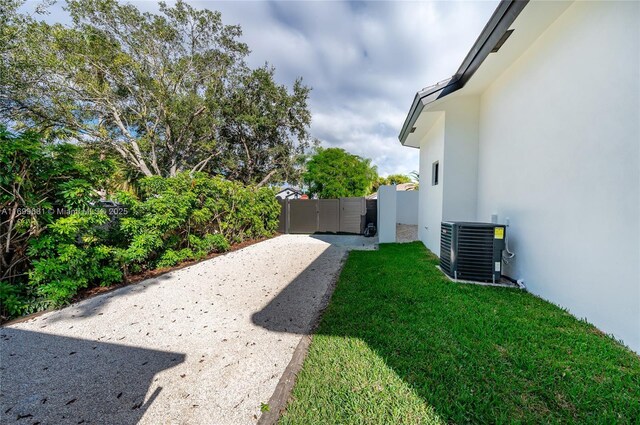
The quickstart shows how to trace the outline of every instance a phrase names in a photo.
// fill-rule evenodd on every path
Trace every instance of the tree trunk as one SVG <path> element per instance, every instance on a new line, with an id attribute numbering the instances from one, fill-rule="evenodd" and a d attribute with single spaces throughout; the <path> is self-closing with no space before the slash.
<path id="1" fill-rule="evenodd" d="M 269 181 L 271 177 L 275 174 L 277 170 L 273 169 L 275 170 L 270 171 L 257 185 L 258 188 L 261 187 Z"/>

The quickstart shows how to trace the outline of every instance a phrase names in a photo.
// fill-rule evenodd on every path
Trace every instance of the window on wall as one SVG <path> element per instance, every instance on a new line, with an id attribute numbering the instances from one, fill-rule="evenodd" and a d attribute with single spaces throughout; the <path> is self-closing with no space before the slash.
<path id="1" fill-rule="evenodd" d="M 437 161 L 432 164 L 432 184 L 433 186 L 438 185 L 439 181 L 439 161 Z"/>

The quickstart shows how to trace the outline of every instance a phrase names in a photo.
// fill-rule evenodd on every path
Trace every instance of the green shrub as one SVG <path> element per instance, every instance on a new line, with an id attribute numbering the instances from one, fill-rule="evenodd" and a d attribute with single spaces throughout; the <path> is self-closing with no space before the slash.
<path id="1" fill-rule="evenodd" d="M 208 234 L 203 238 L 199 238 L 194 235 L 189 235 L 189 248 L 184 248 L 180 250 L 168 249 L 163 253 L 156 265 L 158 267 L 170 267 L 188 260 L 199 260 L 204 258 L 209 254 L 215 252 L 225 252 L 229 250 L 230 246 L 226 239 L 220 234 Z"/>
<path id="2" fill-rule="evenodd" d="M 118 200 L 128 209 L 128 214 L 112 222 L 105 212 L 91 207 L 90 201 L 95 194 L 93 183 L 77 172 L 74 179 L 62 179 L 49 190 L 55 194 L 46 205 L 50 207 L 56 205 L 72 210 L 61 217 L 57 213 L 38 218 L 41 224 L 36 232 L 20 240 L 27 246 L 23 250 L 29 261 L 28 281 L 0 281 L 0 316 L 4 319 L 66 304 L 82 289 L 98 285 L 109 285 L 121 282 L 125 275 L 159 267 L 171 267 L 184 261 L 202 259 L 211 253 L 224 252 L 230 249 L 230 244 L 250 239 L 272 236 L 277 228 L 280 207 L 272 189 L 248 187 L 217 177 L 210 177 L 203 173 L 190 174 L 184 173 L 172 178 L 152 177 L 141 179 L 139 183 L 139 197 L 129 193 L 119 193 Z M 21 235 L 33 230 L 30 226 L 34 217 L 16 221 L 15 233 Z M 56 175 L 65 170 L 71 175 L 74 169 L 72 159 L 65 157 L 65 162 Z M 40 149 L 39 141 L 33 139 L 33 149 Z"/>
<path id="3" fill-rule="evenodd" d="M 172 249 L 167 249 L 156 264 L 158 268 L 170 267 L 193 258 L 194 254 L 192 250 L 188 248 L 177 251 Z"/>
<path id="4" fill-rule="evenodd" d="M 30 274 L 29 284 L 33 286 L 37 295 L 54 308 L 68 303 L 77 293 L 79 289 L 94 285 L 108 285 L 122 281 L 123 276 L 115 247 L 104 244 L 104 230 L 101 226 L 110 219 L 103 211 L 98 212 L 76 213 L 60 218 L 50 225 L 45 233 L 31 241 L 28 254 L 32 257 L 33 268 Z"/>
<path id="5" fill-rule="evenodd" d="M 17 285 L 13 285 L 6 281 L 0 281 L 0 314 L 4 317 L 14 317 L 22 314 L 26 311 L 28 304 L 28 299 L 24 297 L 23 292 Z"/>
<path id="6" fill-rule="evenodd" d="M 203 257 L 212 252 L 225 252 L 229 250 L 230 246 L 227 240 L 220 234 L 209 234 L 200 239 L 194 235 L 190 235 L 189 240 L 189 244 L 197 255 Z"/>
<path id="7" fill-rule="evenodd" d="M 46 234 L 50 225 L 55 222 L 59 210 L 90 208 L 91 202 L 97 199 L 95 173 L 91 163 L 81 164 L 78 160 L 80 146 L 64 143 L 49 143 L 39 134 L 31 132 L 11 132 L 0 124 L 0 210 L 0 237 L 3 247 L 0 257 L 0 321 L 46 308 L 48 302 L 39 295 L 33 286 L 28 284 L 29 274 L 33 267 L 29 247 L 33 240 Z"/>
<path id="8" fill-rule="evenodd" d="M 277 227 L 280 208 L 272 189 L 247 187 L 239 183 L 229 181 L 219 177 L 210 177 L 203 173 L 183 173 L 171 178 L 151 177 L 140 180 L 140 200 L 127 193 L 120 194 L 119 199 L 130 211 L 129 216 L 121 218 L 121 230 L 130 243 L 121 252 L 129 271 L 139 269 L 171 266 L 183 261 L 200 259 L 213 252 L 223 252 L 229 249 L 230 243 L 237 243 L 249 239 L 272 236 Z"/>

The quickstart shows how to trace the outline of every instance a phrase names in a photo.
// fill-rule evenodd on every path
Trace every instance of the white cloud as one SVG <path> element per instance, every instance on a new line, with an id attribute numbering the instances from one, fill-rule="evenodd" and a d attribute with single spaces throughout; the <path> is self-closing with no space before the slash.
<path id="1" fill-rule="evenodd" d="M 403 1 L 386 2 L 298 1 L 269 2 L 263 1 L 190 1 L 196 7 L 220 10 L 225 24 L 240 24 L 243 29 L 243 39 L 252 51 L 248 63 L 255 67 L 268 62 L 276 67 L 276 77 L 280 83 L 291 84 L 296 77 L 303 77 L 306 84 L 312 87 L 310 106 L 313 115 L 312 134 L 328 146 L 338 146 L 359 155 L 371 158 L 381 174 L 408 173 L 418 168 L 418 150 L 400 146 L 397 137 L 416 90 L 449 77 L 455 72 L 498 3 L 494 0 L 481 2 Z M 68 22 L 68 17 L 57 4 L 47 20 Z M 145 11 L 157 11 L 157 3 L 150 1 L 132 2 Z"/>

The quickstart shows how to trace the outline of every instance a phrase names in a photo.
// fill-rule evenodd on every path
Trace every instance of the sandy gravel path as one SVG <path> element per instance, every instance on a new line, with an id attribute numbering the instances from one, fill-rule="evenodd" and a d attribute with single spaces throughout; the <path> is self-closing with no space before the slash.
<path id="1" fill-rule="evenodd" d="M 286 235 L 75 304 L 70 307 L 0 329 L 0 423 L 49 424 L 253 424 L 260 417 L 261 405 L 269 400 L 301 337 L 306 333 L 332 280 L 336 277 L 348 249 L 373 243 L 361 237 L 321 237 Z"/>

